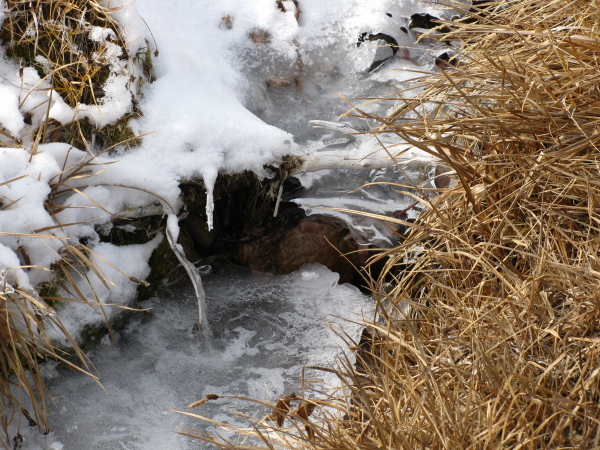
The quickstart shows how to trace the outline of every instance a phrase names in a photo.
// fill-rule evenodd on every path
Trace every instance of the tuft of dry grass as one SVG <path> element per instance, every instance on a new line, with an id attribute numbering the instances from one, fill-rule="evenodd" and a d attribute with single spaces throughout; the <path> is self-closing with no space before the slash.
<path id="1" fill-rule="evenodd" d="M 34 152 L 39 143 L 65 141 L 78 148 L 92 150 L 99 146 L 99 151 L 116 143 L 126 142 L 128 146 L 136 145 L 135 136 L 128 124 L 129 119 L 140 115 L 138 99 L 141 95 L 140 88 L 143 84 L 154 80 L 152 60 L 153 53 L 148 42 L 133 55 L 129 50 L 124 35 L 112 14 L 121 7 L 111 7 L 104 2 L 93 0 L 36 0 L 32 1 L 10 0 L 6 2 L 4 22 L 0 26 L 0 39 L 9 56 L 19 62 L 21 78 L 25 67 L 34 67 L 43 81 L 47 81 L 52 89 L 47 99 L 30 111 L 23 111 L 25 122 L 30 126 L 29 132 L 21 136 L 11 136 L 9 132 L 0 127 L 0 146 L 20 147 L 26 141 L 34 142 Z M 76 110 L 82 106 L 102 106 L 106 100 L 106 85 L 117 78 L 125 78 L 127 90 L 132 94 L 132 107 L 117 122 L 98 126 L 88 119 L 80 120 L 74 119 L 70 124 L 62 124 L 47 117 L 52 103 L 58 95 L 71 107 Z M 24 93 L 20 109 L 32 92 L 46 89 L 41 81 Z M 40 121 L 40 115 L 44 110 L 47 116 Z"/>
<path id="2" fill-rule="evenodd" d="M 88 360 L 71 337 L 52 307 L 35 291 L 16 287 L 16 280 L 12 279 L 10 272 L 21 268 L 0 269 L 0 429 L 6 440 L 0 440 L 0 448 L 9 448 L 10 437 L 8 433 L 8 425 L 14 421 L 24 421 L 30 426 L 37 426 L 41 432 L 46 433 L 50 431 L 47 420 L 47 402 L 48 393 L 39 368 L 39 363 L 49 359 L 55 359 L 85 373 L 98 381 L 90 371 Z M 67 338 L 81 366 L 73 365 L 72 358 L 54 346 L 48 333 L 49 328 L 55 328 Z M 21 237 L 44 238 L 37 235 L 24 235 Z M 66 256 L 62 262 L 68 265 L 68 260 Z M 26 409 L 28 403 L 33 410 Z"/>
<path id="3" fill-rule="evenodd" d="M 423 193 L 424 211 L 403 243 L 373 258 L 385 261 L 384 273 L 372 286 L 378 305 L 380 320 L 365 324 L 369 338 L 356 347 L 357 364 L 345 360 L 337 372 L 343 387 L 331 401 L 341 413 L 328 415 L 322 423 L 312 423 L 312 436 L 297 430 L 292 446 L 300 448 L 464 448 L 600 448 L 600 116 L 597 109 L 600 104 L 600 2 L 593 0 L 497 0 L 466 13 L 475 20 L 450 23 L 451 33 L 445 37 L 458 49 L 457 67 L 447 67 L 423 80 L 424 90 L 387 117 L 377 117 L 381 125 L 374 133 L 391 133 L 440 158 L 455 176 L 457 186 Z M 248 433 L 258 437 L 259 448 L 271 448 L 279 441 L 267 429 L 257 426 Z"/>
<path id="4" fill-rule="evenodd" d="M 87 275 L 93 273 L 108 290 L 113 285 L 92 257 L 94 252 L 81 243 L 58 237 L 67 227 L 78 223 L 60 223 L 56 216 L 66 208 L 65 202 L 74 192 L 86 197 L 96 208 L 105 209 L 82 193 L 82 182 L 107 169 L 96 157 L 121 145 L 133 142 L 141 137 L 133 134 L 126 124 L 131 114 L 100 130 L 88 121 L 77 121 L 64 126 L 46 116 L 32 121 L 31 112 L 23 111 L 25 122 L 29 121 L 31 135 L 13 136 L 0 128 L 0 146 L 19 147 L 35 156 L 40 143 L 61 141 L 75 144 L 88 152 L 70 149 L 65 157 L 62 171 L 50 181 L 50 191 L 44 206 L 49 215 L 54 219 L 54 225 L 25 234 L 17 234 L 23 239 L 60 239 L 63 245 L 58 251 L 59 260 L 51 267 L 56 276 L 43 286 L 37 286 L 39 292 L 22 289 L 14 273 L 32 268 L 25 248 L 13 249 L 23 263 L 22 267 L 0 267 L 0 437 L 0 448 L 12 448 L 8 434 L 8 425 L 14 421 L 19 423 L 23 420 L 39 427 L 42 432 L 48 432 L 47 400 L 48 394 L 37 364 L 48 359 L 57 359 L 93 377 L 88 360 L 71 337 L 52 307 L 63 301 L 84 302 L 104 313 L 104 305 L 98 298 Z M 143 77 L 152 80 L 151 53 L 148 46 L 143 54 L 132 56 L 127 53 L 126 43 L 117 24 L 111 16 L 112 10 L 93 0 L 50 0 L 16 1 L 8 0 L 5 6 L 5 18 L 0 29 L 0 39 L 9 56 L 18 60 L 21 67 L 34 67 L 39 74 L 68 105 L 74 108 L 81 104 L 101 105 L 106 81 L 112 76 L 130 75 L 130 90 L 134 95 L 142 80 L 133 74 L 135 65 L 140 66 Z M 52 328 L 64 335 L 71 346 L 74 357 L 54 347 L 47 332 Z M 90 283 L 92 295 L 88 299 L 81 289 L 81 283 Z M 39 84 L 23 95 L 25 99 L 34 91 L 42 89 Z M 49 111 L 49 104 L 42 103 L 35 108 Z M 13 203 L 4 205 L 2 209 L 10 209 Z M 32 146 L 24 148 L 23 141 Z M 24 408 L 29 403 L 31 412 Z M 52 102 L 51 93 L 47 101 Z"/>
<path id="5" fill-rule="evenodd" d="M 33 1 L 8 1 L 5 21 L 1 29 L 0 38 L 7 47 L 9 55 L 21 61 L 26 65 L 35 67 L 43 78 L 51 74 L 50 80 L 53 87 L 71 107 L 76 107 L 79 103 L 94 104 L 103 96 L 102 87 L 110 74 L 111 58 L 127 58 L 127 53 L 115 52 L 115 46 L 125 50 L 125 44 L 118 27 L 110 15 L 110 10 L 93 0 L 37 0 Z M 95 28 L 105 36 L 92 34 Z"/>

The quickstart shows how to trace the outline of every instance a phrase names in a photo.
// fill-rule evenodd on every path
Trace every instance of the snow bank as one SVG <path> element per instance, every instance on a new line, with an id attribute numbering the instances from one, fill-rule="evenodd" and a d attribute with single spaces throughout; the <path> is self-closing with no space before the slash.
<path id="1" fill-rule="evenodd" d="M 98 229 L 111 229 L 111 214 L 152 204 L 160 204 L 166 214 L 178 213 L 182 207 L 179 186 L 182 180 L 203 179 L 208 190 L 207 214 L 212 217 L 212 188 L 219 173 L 237 173 L 247 169 L 266 176 L 265 165 L 277 165 L 283 155 L 303 153 L 306 149 L 296 143 L 293 135 L 262 120 L 254 112 L 268 108 L 271 101 L 267 91 L 277 85 L 310 79 L 314 85 L 333 77 L 366 70 L 373 52 L 366 46 L 356 49 L 356 40 L 360 32 L 386 31 L 396 36 L 401 44 L 412 45 L 413 40 L 399 32 L 398 22 L 390 21 L 389 13 L 398 18 L 418 11 L 429 12 L 435 7 L 412 0 L 328 0 L 301 0 L 298 12 L 291 1 L 283 1 L 285 12 L 272 0 L 230 0 L 214 1 L 181 0 L 175 3 L 161 0 L 107 0 L 103 3 L 113 10 L 112 16 L 121 26 L 132 59 L 121 59 L 122 49 L 111 43 L 111 30 L 91 26 L 90 38 L 107 43 L 106 59 L 112 68 L 98 105 L 80 105 L 71 109 L 34 68 L 21 68 L 0 49 L 0 140 L 13 141 L 12 148 L 0 148 L 0 231 L 11 234 L 0 235 L 0 267 L 36 266 L 25 270 L 14 268 L 9 273 L 21 287 L 38 286 L 52 276 L 48 270 L 60 257 L 63 246 L 84 240 L 97 257 L 101 256 L 132 277 L 143 278 L 147 273 L 147 260 L 157 241 L 121 249 L 99 240 Z M 133 109 L 138 101 L 143 115 L 130 123 L 135 133 L 146 134 L 139 147 L 96 156 L 61 143 L 46 144 L 36 141 L 41 123 L 49 118 L 64 124 L 86 118 L 99 127 L 112 123 Z M 98 286 L 97 297 L 104 302 L 128 304 L 135 290 L 122 275 L 114 274 L 116 286 L 105 292 Z M 151 44 L 154 54 L 155 82 L 145 84 L 142 97 L 130 82 L 142 78 L 143 67 L 138 57 Z M 63 311 L 72 332 L 87 323 L 103 319 L 92 310 L 86 315 L 80 305 L 70 305 Z M 287 111 L 288 123 L 295 120 L 297 112 Z M 77 172 L 77 166 L 85 163 L 86 175 Z M 66 185 L 56 184 L 68 177 Z M 0 7 L 0 22 L 5 13 Z M 320 111 L 328 111 L 324 102 Z M 336 117 L 312 117 L 331 120 Z"/>

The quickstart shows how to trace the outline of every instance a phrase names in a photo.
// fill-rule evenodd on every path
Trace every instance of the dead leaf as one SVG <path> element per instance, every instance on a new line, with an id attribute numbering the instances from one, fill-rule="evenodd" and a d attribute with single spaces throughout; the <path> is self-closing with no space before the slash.
<path id="1" fill-rule="evenodd" d="M 296 410 L 292 413 L 295 415 L 304 420 L 308 420 L 309 417 L 313 412 L 317 405 L 317 404 L 309 400 L 303 400 Z"/>
<path id="2" fill-rule="evenodd" d="M 150 285 L 148 282 L 141 280 L 135 277 L 130 276 L 129 278 L 130 280 L 131 281 L 135 283 L 140 284 L 146 287 L 149 287 Z"/>
<path id="3" fill-rule="evenodd" d="M 249 34 L 249 37 L 252 42 L 256 44 L 267 44 L 271 42 L 271 35 L 268 31 L 261 29 L 256 28 L 258 29 L 251 30 Z"/>
<path id="4" fill-rule="evenodd" d="M 296 395 L 297 394 L 293 393 L 289 395 L 281 395 L 278 400 L 275 406 L 274 410 L 270 415 L 266 417 L 266 420 L 272 421 L 276 422 L 278 427 L 281 427 L 283 424 L 286 416 L 290 409 L 291 401 L 296 399 Z"/>

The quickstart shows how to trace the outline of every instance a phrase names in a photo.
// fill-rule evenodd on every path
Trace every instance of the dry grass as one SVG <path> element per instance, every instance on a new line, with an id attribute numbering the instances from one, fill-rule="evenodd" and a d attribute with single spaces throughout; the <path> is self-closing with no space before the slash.
<path id="1" fill-rule="evenodd" d="M 72 367 L 85 373 L 97 380 L 95 376 L 91 374 L 87 359 L 70 336 L 52 307 L 46 301 L 51 300 L 65 300 L 61 298 L 43 299 L 35 291 L 20 289 L 14 286 L 6 269 L 0 269 L 0 429 L 6 440 L 0 440 L 0 448 L 9 448 L 10 442 L 7 426 L 13 421 L 25 421 L 30 426 L 37 426 L 42 433 L 49 432 L 46 400 L 48 393 L 39 370 L 39 363 L 50 358 L 61 361 Z M 56 329 L 68 339 L 76 358 L 82 367 L 75 366 L 67 354 L 55 348 L 47 332 L 51 328 Z M 68 265 L 71 270 L 81 270 L 86 258 L 79 258 L 77 267 L 71 260 L 77 256 L 77 252 L 66 246 L 61 264 Z M 38 235 L 22 235 L 23 238 L 45 238 Z M 28 403 L 33 410 L 25 409 Z M 85 270 L 93 270 L 89 265 Z"/>
<path id="2" fill-rule="evenodd" d="M 115 57 L 112 45 L 125 49 L 125 44 L 118 27 L 110 16 L 109 10 L 96 1 L 90 0 L 52 0 L 14 1 L 8 0 L 7 16 L 0 33 L 0 37 L 7 47 L 10 56 L 22 60 L 23 64 L 35 67 L 42 77 L 49 77 L 53 87 L 71 107 L 76 107 L 79 103 L 94 104 L 103 96 L 102 87 L 111 72 L 109 59 Z M 93 27 L 99 27 L 109 30 L 110 35 L 108 39 L 92 39 L 91 34 Z M 125 52 L 120 58 L 128 58 Z"/>
<path id="3" fill-rule="evenodd" d="M 41 79 L 49 82 L 52 91 L 47 100 L 30 111 L 23 111 L 26 122 L 30 123 L 32 115 L 38 115 L 44 111 L 48 113 L 54 96 L 60 95 L 67 104 L 76 110 L 82 105 L 103 105 L 106 84 L 116 77 L 127 77 L 127 90 L 132 94 L 132 108 L 118 122 L 107 124 L 100 128 L 87 119 L 65 124 L 45 118 L 38 127 L 39 118 L 34 120 L 29 135 L 15 136 L 0 128 L 0 146 L 20 147 L 24 141 L 35 142 L 34 147 L 45 142 L 66 142 L 78 148 L 92 150 L 99 146 L 99 151 L 123 141 L 130 147 L 138 144 L 127 120 L 139 116 L 138 99 L 141 95 L 140 89 L 144 82 L 153 82 L 152 54 L 149 43 L 135 54 L 130 54 L 123 33 L 111 14 L 120 9 L 95 0 L 8 0 L 6 4 L 6 17 L 0 28 L 0 39 L 9 56 L 17 61 L 21 68 L 32 67 L 36 69 Z M 33 91 L 45 90 L 40 81 L 22 96 L 26 100 Z"/>
<path id="4" fill-rule="evenodd" d="M 461 448 L 600 448 L 600 159 L 600 89 L 600 2 L 593 0 L 501 0 L 479 22 L 455 24 L 450 39 L 460 47 L 457 66 L 425 78 L 423 92 L 381 121 L 377 133 L 392 133 L 441 158 L 456 175 L 457 187 L 423 194 L 426 208 L 403 244 L 376 257 L 385 260 L 385 271 L 373 286 L 382 321 L 366 325 L 372 339 L 357 348 L 358 367 L 346 361 L 338 372 L 345 390 L 330 402 L 344 413 L 330 415 L 309 434 L 297 427 L 294 439 L 283 445 L 301 448 Z M 248 432 L 258 437 L 256 448 L 271 448 L 280 439 L 259 426 Z"/>
<path id="5" fill-rule="evenodd" d="M 7 442 L 0 441 L 0 448 L 9 448 L 8 425 L 14 420 L 27 419 L 30 425 L 36 425 L 44 433 L 48 431 L 48 414 L 46 402 L 47 392 L 37 364 L 48 359 L 58 360 L 97 379 L 90 371 L 90 364 L 82 351 L 63 325 L 53 307 L 59 307 L 61 302 L 83 302 L 99 310 L 105 317 L 109 332 L 113 331 L 104 308 L 106 304 L 100 300 L 88 275 L 93 273 L 108 291 L 115 286 L 95 261 L 99 259 L 127 277 L 127 275 L 80 243 L 73 243 L 67 238 L 59 236 L 68 227 L 79 223 L 61 223 L 55 216 L 64 209 L 64 200 L 75 193 L 86 196 L 81 190 L 73 187 L 74 183 L 93 178 L 99 170 L 95 155 L 78 152 L 79 157 L 72 158 L 70 164 L 65 163 L 63 170 L 50 180 L 50 192 L 45 203 L 46 210 L 55 220 L 55 225 L 36 230 L 31 234 L 15 234 L 22 239 L 59 239 L 62 244 L 58 251 L 59 260 L 51 266 L 55 276 L 36 292 L 17 288 L 17 280 L 8 275 L 11 269 L 22 269 L 35 268 L 29 264 L 29 257 L 24 247 L 18 248 L 24 267 L 0 269 L 0 434 L 4 433 Z M 47 332 L 51 327 L 64 336 L 70 345 L 73 356 L 60 349 L 55 348 Z M 84 294 L 82 288 L 85 283 L 89 284 L 91 296 Z M 87 198 L 94 206 L 111 214 L 100 205 Z M 23 407 L 29 403 L 32 408 L 31 413 Z M 142 284 L 146 282 L 128 277 L 132 281 Z"/>

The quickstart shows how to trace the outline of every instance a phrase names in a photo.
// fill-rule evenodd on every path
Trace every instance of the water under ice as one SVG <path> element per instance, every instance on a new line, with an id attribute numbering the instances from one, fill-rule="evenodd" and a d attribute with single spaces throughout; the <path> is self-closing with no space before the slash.
<path id="1" fill-rule="evenodd" d="M 361 327 L 339 318 L 354 320 L 371 313 L 371 300 L 352 286 L 337 284 L 338 275 L 319 265 L 311 265 L 293 274 L 281 276 L 258 273 L 235 267 L 225 267 L 204 278 L 210 323 L 214 335 L 211 349 L 207 349 L 198 336 L 197 299 L 188 283 L 142 304 L 152 311 L 136 313 L 125 329 L 117 333 L 115 346 L 105 337 L 89 354 L 101 378 L 104 390 L 83 374 L 62 369 L 49 362 L 44 368 L 48 386 L 55 397 L 51 410 L 51 427 L 55 430 L 49 437 L 41 437 L 23 422 L 21 430 L 27 440 L 21 448 L 29 450 L 184 449 L 206 448 L 206 444 L 176 434 L 177 427 L 210 431 L 208 426 L 170 411 L 174 409 L 185 410 L 186 406 L 209 393 L 245 396 L 263 400 L 274 400 L 281 394 L 301 391 L 301 372 L 304 365 L 332 367 L 343 346 L 326 322 L 341 325 L 354 339 L 359 336 Z M 197 413 L 226 422 L 237 420 L 230 411 L 240 411 L 260 420 L 266 413 L 252 404 L 223 399 L 199 407 Z M 306 375 L 333 382 L 323 374 L 312 371 Z"/>

